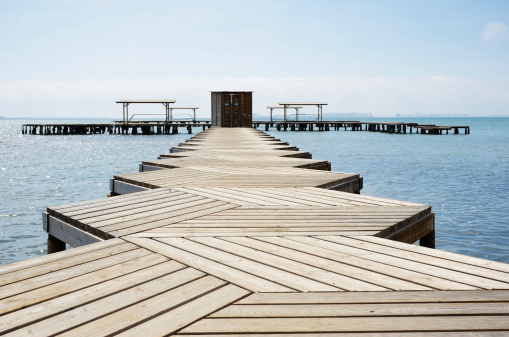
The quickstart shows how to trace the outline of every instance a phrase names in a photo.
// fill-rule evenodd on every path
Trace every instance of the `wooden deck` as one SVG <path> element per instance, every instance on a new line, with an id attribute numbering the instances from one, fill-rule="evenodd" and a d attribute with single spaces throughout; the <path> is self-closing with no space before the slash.
<path id="1" fill-rule="evenodd" d="M 196 136 L 177 147 L 176 152 L 178 156 L 166 155 L 161 155 L 159 160 L 143 161 L 140 165 L 140 173 L 116 175 L 111 183 L 111 191 L 113 195 L 131 193 L 153 188 L 194 187 L 318 187 L 355 193 L 359 193 L 362 188 L 362 178 L 357 174 L 330 172 L 331 164 L 325 160 L 315 160 L 308 158 L 301 158 L 289 157 L 288 153 L 298 149 L 256 130 L 248 129 L 230 129 L 229 134 L 225 134 L 215 129 L 211 129 Z M 252 151 L 264 154 L 253 156 Z M 222 150 L 228 151 L 221 155 Z M 194 155 L 186 156 L 189 152 Z"/>
<path id="2" fill-rule="evenodd" d="M 427 245 L 434 232 L 433 214 L 430 206 L 313 187 L 257 187 L 189 186 L 154 189 L 108 198 L 50 207 L 44 217 L 44 227 L 48 232 L 78 248 L 0 267 L 0 333 L 9 336 L 157 336 L 176 335 L 199 336 L 299 336 L 306 337 L 329 336 L 367 337 L 380 336 L 504 336 L 509 334 L 509 265 L 409 244 L 422 238 Z M 238 140 L 244 131 L 249 138 L 256 131 L 248 129 L 210 129 L 205 136 L 225 138 L 230 130 Z M 297 169 L 311 173 L 333 173 L 307 169 Z M 172 172 L 186 168 L 160 170 Z M 294 169 L 284 167 L 272 170 Z"/>

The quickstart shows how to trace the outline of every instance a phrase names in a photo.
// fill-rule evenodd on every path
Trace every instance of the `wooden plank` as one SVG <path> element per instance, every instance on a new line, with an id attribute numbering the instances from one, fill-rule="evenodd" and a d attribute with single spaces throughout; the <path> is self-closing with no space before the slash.
<path id="1" fill-rule="evenodd" d="M 121 226 L 123 227 L 115 226 L 105 227 L 101 230 L 108 231 L 111 236 L 123 236 L 146 230 L 169 225 L 187 220 L 204 215 L 236 207 L 236 205 L 228 204 L 224 204 L 220 202 L 212 202 L 210 203 L 189 208 L 180 212 L 173 213 L 171 219 L 164 219 L 143 223 L 130 223 L 129 226 Z"/>
<path id="2" fill-rule="evenodd" d="M 69 258 L 85 254 L 99 250 L 104 248 L 111 247 L 125 243 L 125 241 L 118 239 L 114 239 L 105 241 L 77 248 L 74 248 L 63 252 L 59 252 L 48 255 L 41 256 L 17 262 L 7 265 L 0 266 L 0 276 L 13 272 L 27 268 L 32 268 L 32 267 L 57 261 L 61 259 Z"/>
<path id="3" fill-rule="evenodd" d="M 114 198 L 108 198 L 88 200 L 84 201 L 67 204 L 55 206 L 49 206 L 48 209 L 60 212 L 66 212 L 64 211 L 79 209 L 83 207 L 91 207 L 103 204 L 104 202 L 111 203 L 126 202 L 131 201 L 134 199 L 142 198 L 154 195 L 158 195 L 166 193 L 170 190 L 166 188 L 161 189 L 147 190 L 148 191 L 140 192 L 135 195 L 125 195 L 117 196 Z"/>
<path id="4" fill-rule="evenodd" d="M 160 213 L 164 210 L 170 210 L 183 208 L 187 207 L 194 202 L 204 202 L 205 198 L 189 195 L 177 196 L 174 198 L 169 198 L 160 202 L 144 204 L 117 209 L 112 209 L 108 212 L 91 212 L 72 217 L 73 223 L 80 223 L 90 225 L 96 223 L 105 223 L 109 220 L 114 221 L 123 221 L 132 219 L 138 216 L 143 216 L 146 214 L 155 214 Z"/>
<path id="5" fill-rule="evenodd" d="M 509 315 L 509 298 L 507 302 L 497 303 L 407 303 L 403 306 L 399 303 L 365 304 L 316 304 L 312 303 L 300 304 L 256 305 L 232 305 L 209 316 L 211 318 L 246 318 L 283 317 L 300 317 L 304 318 L 313 317 L 350 317 L 363 316 L 367 317 L 380 316 L 405 316 L 409 317 L 418 316 L 443 315 Z"/>
<path id="6" fill-rule="evenodd" d="M 408 317 L 369 317 L 369 319 L 362 317 L 309 318 L 305 319 L 299 318 L 257 318 L 235 319 L 204 319 L 182 330 L 182 333 L 269 333 L 279 332 L 283 333 L 328 332 L 401 332 L 438 331 L 445 333 L 451 331 L 493 330 L 498 331 L 509 331 L 509 321 L 506 316 L 499 316 L 481 315 L 479 316 L 429 316 L 406 318 Z"/>
<path id="7" fill-rule="evenodd" d="M 328 333 L 325 335 L 322 333 L 299 333 L 298 337 L 443 337 L 445 333 L 441 332 L 418 331 L 420 332 L 377 332 L 355 333 Z M 447 333 L 447 337 L 501 337 L 501 331 L 477 331 L 473 332 L 463 331 L 459 332 L 449 331 Z M 277 333 L 263 334 L 250 333 L 234 334 L 229 333 L 227 337 L 288 337 L 288 334 L 281 334 Z M 226 334 L 207 334 L 206 337 L 224 337 Z M 204 335 L 200 334 L 198 335 L 185 333 L 185 336 L 190 337 L 203 337 Z"/>
<path id="8" fill-rule="evenodd" d="M 65 335 L 81 336 L 90 335 L 99 336 L 110 328 L 114 330 L 115 326 L 107 324 L 99 324 L 105 321 L 100 317 L 115 312 L 122 308 L 135 306 L 137 310 L 141 309 L 140 301 L 145 301 L 156 296 L 169 296 L 166 300 L 170 302 L 172 289 L 183 286 L 187 290 L 191 290 L 198 291 L 197 287 L 191 287 L 189 283 L 199 278 L 203 279 L 203 273 L 189 268 L 175 272 L 114 294 L 105 294 L 106 296 L 95 301 L 51 317 L 42 321 L 24 327 L 15 331 L 12 336 L 26 336 L 32 331 L 36 331 L 39 336 L 47 336 L 55 334 L 59 334 L 66 330 L 79 326 L 92 320 L 92 324 L 86 325 L 74 331 L 69 331 L 62 334 Z M 217 280 L 216 287 L 224 282 Z M 123 325 L 128 325 L 131 323 L 127 321 Z M 189 298 L 195 295 L 188 295 Z"/>
<path id="9" fill-rule="evenodd" d="M 392 289 L 393 290 L 430 290 L 430 288 L 398 278 L 398 276 L 389 276 L 362 268 L 363 267 L 343 263 L 339 260 L 334 261 L 330 258 L 321 257 L 314 254 L 305 253 L 297 250 L 276 245 L 245 237 L 231 238 L 227 237 L 222 240 L 230 241 L 245 245 L 255 249 L 271 252 L 273 254 L 302 262 L 326 270 L 330 271 L 342 276 L 343 280 L 336 285 L 343 289 L 354 291 L 368 291 Z M 270 240 L 274 242 L 279 240 Z"/>
<path id="10" fill-rule="evenodd" d="M 283 238 L 260 237 L 256 237 L 258 240 L 272 243 L 278 245 L 336 261 L 391 277 L 400 278 L 419 285 L 440 290 L 476 290 L 477 288 L 460 283 L 447 280 L 436 276 L 409 270 L 403 267 L 391 265 L 389 259 L 382 255 L 379 259 L 373 258 L 374 254 L 361 250 L 350 250 L 346 247 L 333 243 L 302 236 L 292 236 Z"/>
<path id="11" fill-rule="evenodd" d="M 124 274 L 120 275 L 115 273 L 108 275 L 109 278 L 99 283 L 94 284 L 90 283 L 88 287 L 50 299 L 46 301 L 32 305 L 26 307 L 0 316 L 0 333 L 5 333 L 57 315 L 61 313 L 95 301 L 107 295 L 113 294 L 161 277 L 185 268 L 185 266 L 175 261 L 167 261 L 151 266 L 143 266 L 137 270 L 133 271 L 128 271 Z"/>
<path id="12" fill-rule="evenodd" d="M 68 218 L 83 219 L 83 215 L 94 217 L 114 213 L 118 213 L 126 210 L 130 210 L 138 208 L 142 208 L 147 206 L 167 203 L 168 202 L 180 200 L 190 196 L 180 192 L 173 192 L 160 193 L 144 197 L 140 197 L 113 203 L 114 202 L 104 202 L 99 205 L 92 207 L 81 207 L 78 209 L 72 209 L 68 211 L 59 212 Z M 111 199 L 116 199 L 110 197 L 107 201 Z"/>
<path id="13" fill-rule="evenodd" d="M 90 272 L 76 277 L 60 280 L 51 280 L 50 282 L 39 284 L 31 289 L 14 289 L 6 295 L 7 300 L 0 302 L 0 314 L 9 312 L 55 298 L 90 286 L 99 283 L 103 282 L 108 279 L 127 274 L 131 272 L 145 268 L 168 261 L 165 257 L 154 254 L 150 254 L 136 258 L 135 256 L 126 256 L 126 260 L 108 267 Z M 50 276 L 52 276 L 59 273 L 55 273 Z"/>
<path id="14" fill-rule="evenodd" d="M 360 246 L 358 245 L 353 246 L 351 241 L 356 239 L 334 236 L 319 238 L 322 240 L 338 243 L 344 248 L 343 250 L 363 252 L 368 259 L 385 263 L 390 265 L 415 271 L 424 274 L 431 275 L 455 282 L 461 283 L 483 289 L 509 289 L 509 276 L 502 282 L 488 279 L 481 276 L 465 272 L 459 272 L 451 269 L 450 266 L 443 267 L 443 266 L 438 267 L 433 265 L 423 263 L 418 260 L 412 260 L 388 254 L 388 250 L 374 252 L 371 245 L 369 248 L 355 248 Z M 300 237 L 295 240 L 302 240 Z M 366 253 L 370 251 L 374 253 Z"/>
<path id="15" fill-rule="evenodd" d="M 268 265 L 263 262 L 249 259 L 239 255 L 230 253 L 185 239 L 181 238 L 161 238 L 157 240 L 172 246 L 192 253 L 202 257 L 207 257 L 224 265 L 244 271 L 253 275 L 257 275 L 264 278 L 292 289 L 300 291 L 338 291 L 337 287 L 330 286 L 293 273 L 288 272 Z"/>
<path id="16" fill-rule="evenodd" d="M 509 290 L 478 290 L 476 291 L 416 291 L 382 292 L 339 292 L 335 293 L 327 292 L 299 293 L 255 293 L 235 303 L 238 304 L 305 304 L 309 303 L 320 304 L 343 304 L 354 303 L 358 304 L 393 303 L 400 303 L 403 307 L 408 303 L 464 303 L 485 302 L 489 303 L 502 302 L 507 302 L 509 298 Z"/>
<path id="17" fill-rule="evenodd" d="M 181 187 L 177 187 L 176 190 L 180 190 L 185 191 L 188 193 L 205 197 L 234 204 L 239 205 L 251 205 L 253 204 L 249 201 L 233 198 L 231 196 L 227 195 L 216 194 L 213 189 L 207 188 L 202 188 L 196 187 L 192 188 L 188 187 L 183 188 Z"/>
<path id="18" fill-rule="evenodd" d="M 342 289 L 346 289 L 363 291 L 383 291 L 387 290 L 386 288 L 333 272 L 329 269 L 321 268 L 317 268 L 315 263 L 311 261 L 305 256 L 294 257 L 286 255 L 283 256 L 275 254 L 268 244 L 260 242 L 255 247 L 256 249 L 246 246 L 239 245 L 242 244 L 248 244 L 254 241 L 247 238 L 227 238 L 223 240 L 209 237 L 191 238 L 192 241 L 201 243 L 211 247 L 226 251 L 235 252 L 236 255 L 274 267 L 288 272 Z"/>
<path id="19" fill-rule="evenodd" d="M 96 250 L 88 252 L 89 253 L 75 256 L 63 256 L 61 259 L 50 261 L 25 268 L 5 274 L 0 277 L 0 286 L 35 277 L 41 275 L 51 273 L 74 266 L 95 260 L 99 258 L 103 258 L 107 256 L 111 256 L 133 250 L 138 248 L 137 246 L 127 242 L 125 242 L 120 244 L 102 248 L 100 247 Z"/>
<path id="20" fill-rule="evenodd" d="M 86 210 L 98 207 L 111 208 L 134 203 L 138 201 L 152 200 L 163 197 L 163 198 L 171 193 L 169 189 L 163 188 L 165 189 L 157 189 L 140 192 L 134 194 L 114 196 L 114 197 L 90 200 L 85 202 L 78 202 L 76 203 L 53 207 L 48 207 L 48 213 L 58 218 L 60 214 L 69 214 L 73 212 L 78 212 L 82 210 Z"/>
<path id="21" fill-rule="evenodd" d="M 162 238 L 169 237 L 167 238 L 178 237 L 207 237 L 211 236 L 218 237 L 232 237 L 253 236 L 260 237 L 267 236 L 272 237 L 277 234 L 281 235 L 302 236 L 325 235 L 336 235 L 353 236 L 358 235 L 362 236 L 367 235 L 378 235 L 379 230 L 374 231 L 372 230 L 348 230 L 342 231 L 338 230 L 334 231 L 320 230 L 320 228 L 309 231 L 288 231 L 283 228 L 279 230 L 277 228 L 273 230 L 258 229 L 254 232 L 246 232 L 245 227 L 240 231 L 231 232 L 219 230 L 212 232 L 188 232 L 184 231 L 180 232 L 176 230 L 173 232 L 144 232 L 132 234 L 122 237 L 125 238 Z"/>
<path id="22" fill-rule="evenodd" d="M 415 246 L 411 246 L 412 250 L 421 254 L 436 257 L 447 259 L 452 261 L 456 261 L 465 263 L 476 266 L 487 268 L 504 272 L 509 272 L 509 264 L 483 259 L 472 257 L 465 255 L 438 250 L 430 249 L 423 247 Z M 377 239 L 376 243 L 386 246 L 399 248 L 400 249 L 407 250 L 408 246 L 404 244 L 393 241 L 388 240 L 378 241 Z M 371 238 L 368 236 L 361 239 L 367 241 L 371 241 Z"/>
<path id="23" fill-rule="evenodd" d="M 176 260 L 197 269 L 252 291 L 281 292 L 290 292 L 295 290 L 255 275 L 250 274 L 242 270 L 236 269 L 218 262 L 177 248 L 158 241 L 144 238 L 125 238 L 129 241 L 158 253 Z"/>
<path id="24" fill-rule="evenodd" d="M 228 285 L 217 290 L 200 297 L 175 309 L 154 318 L 142 324 L 136 326 L 122 333 L 117 336 L 142 336 L 146 337 L 166 335 L 175 332 L 185 326 L 247 295 L 249 292 L 244 289 L 232 285 Z"/>
<path id="25" fill-rule="evenodd" d="M 73 266 L 69 268 L 48 274 L 26 279 L 22 281 L 0 287 L 0 298 L 5 298 L 20 293 L 46 286 L 64 280 L 69 279 L 108 267 L 117 264 L 137 258 L 149 255 L 151 253 L 142 249 L 137 249 L 110 256 L 105 256 L 102 258 L 89 262 Z"/>
<path id="26" fill-rule="evenodd" d="M 411 247 L 403 247 L 399 248 L 393 247 L 389 247 L 385 245 L 381 244 L 382 240 L 373 241 L 371 240 L 367 240 L 363 237 L 361 242 L 353 241 L 349 242 L 373 251 L 378 251 L 382 250 L 387 254 L 425 263 L 431 265 L 474 275 L 481 275 L 484 277 L 505 282 L 509 282 L 509 272 L 505 272 L 492 269 L 486 267 L 468 263 L 470 261 L 484 263 L 484 259 L 468 258 L 468 262 L 450 260 L 446 258 L 440 258 L 442 251 L 438 251 L 433 254 L 434 256 L 425 255 L 426 250 L 419 249 L 420 252 L 412 251 Z M 493 266 L 498 264 L 505 266 L 504 264 L 494 262 Z M 448 254 L 444 251 L 442 255 L 448 257 Z M 355 240 L 352 238 L 344 238 L 348 240 Z"/>

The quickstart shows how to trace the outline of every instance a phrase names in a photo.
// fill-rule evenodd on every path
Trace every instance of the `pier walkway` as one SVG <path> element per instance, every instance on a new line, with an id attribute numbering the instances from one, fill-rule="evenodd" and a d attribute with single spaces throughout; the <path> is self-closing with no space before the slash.
<path id="1" fill-rule="evenodd" d="M 114 197 L 49 207 L 44 215 L 44 227 L 54 239 L 66 242 L 76 248 L 0 267 L 0 334 L 11 336 L 159 336 L 174 335 L 197 336 L 332 336 L 364 337 L 379 336 L 503 336 L 509 333 L 509 265 L 432 249 L 434 245 L 434 216 L 430 206 L 356 194 L 329 188 L 338 186 L 336 173 L 351 181 L 359 181 L 359 175 L 332 172 L 321 169 L 294 167 L 294 159 L 310 160 L 309 155 L 253 129 L 227 129 L 213 128 L 201 133 L 150 164 L 160 170 L 116 176 L 112 183 Z M 139 190 L 116 191 L 115 182 L 127 182 Z M 280 163 L 285 157 L 290 160 L 286 166 Z M 226 163 L 220 160 L 222 151 L 227 158 Z M 163 166 L 152 165 L 157 161 L 166 162 Z M 255 166 L 260 162 L 267 162 L 267 167 Z M 176 166 L 166 163 L 176 158 Z M 250 159 L 255 167 L 244 165 Z M 243 163 L 236 166 L 232 157 Z M 421 246 L 409 244 L 420 240 Z M 201 158 L 196 167 L 191 164 Z"/>

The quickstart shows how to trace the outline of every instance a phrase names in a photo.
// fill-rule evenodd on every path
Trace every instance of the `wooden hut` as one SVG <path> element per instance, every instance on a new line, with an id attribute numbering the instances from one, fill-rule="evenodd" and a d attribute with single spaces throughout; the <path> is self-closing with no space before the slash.
<path id="1" fill-rule="evenodd" d="M 252 92 L 248 91 L 215 91 L 211 93 L 211 112 L 212 126 L 217 127 L 252 127 Z"/>

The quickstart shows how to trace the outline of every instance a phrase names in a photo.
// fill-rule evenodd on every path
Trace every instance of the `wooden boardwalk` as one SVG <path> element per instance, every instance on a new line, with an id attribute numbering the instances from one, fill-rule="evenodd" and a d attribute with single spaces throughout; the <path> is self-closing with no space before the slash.
<path id="1" fill-rule="evenodd" d="M 378 336 L 504 336 L 509 334 L 509 265 L 409 244 L 420 239 L 424 245 L 431 245 L 434 232 L 433 214 L 430 206 L 361 195 L 312 186 L 274 187 L 242 187 L 217 185 L 195 186 L 189 178 L 189 185 L 155 188 L 114 197 L 50 207 L 44 217 L 44 226 L 49 233 L 77 248 L 0 267 L 0 334 L 11 336 L 157 336 L 176 335 L 199 336 L 299 336 L 306 337 L 329 336 L 367 337 Z M 245 146 L 249 143 L 241 140 L 260 136 L 259 132 L 249 129 L 212 129 L 200 135 L 207 150 L 216 138 L 220 149 L 229 134 Z M 151 174 L 163 171 L 173 172 L 190 168 L 175 168 L 137 174 Z M 301 168 L 314 180 L 313 173 L 333 173 Z M 296 169 L 281 165 L 271 171 Z M 265 149 L 268 153 L 289 152 Z M 235 169 L 241 171 L 249 168 L 242 166 Z"/>
<path id="2" fill-rule="evenodd" d="M 288 157 L 287 153 L 298 149 L 256 130 L 248 129 L 229 129 L 227 134 L 212 129 L 201 133 L 171 151 L 176 151 L 177 157 L 170 157 L 173 153 L 161 156 L 159 160 L 145 161 L 140 165 L 140 173 L 116 175 L 111 183 L 112 195 L 131 193 L 155 188 L 172 187 L 306 187 L 318 187 L 355 193 L 359 193 L 362 188 L 362 178 L 357 174 L 330 172 L 330 163 L 325 160 L 315 160 L 307 158 L 300 158 Z M 264 154 L 253 156 L 252 151 Z M 227 150 L 226 154 L 221 154 L 220 150 Z M 187 158 L 186 153 L 195 153 Z"/>

